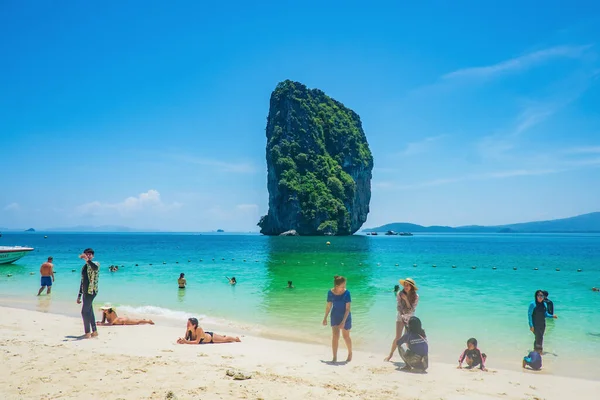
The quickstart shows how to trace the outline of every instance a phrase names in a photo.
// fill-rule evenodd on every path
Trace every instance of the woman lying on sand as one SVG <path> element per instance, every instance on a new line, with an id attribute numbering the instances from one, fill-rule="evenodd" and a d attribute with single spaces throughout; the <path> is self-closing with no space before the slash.
<path id="1" fill-rule="evenodd" d="M 109 305 L 106 305 L 101 308 L 103 315 L 102 321 L 97 322 L 97 325 L 109 326 L 116 325 L 136 325 L 149 324 L 154 325 L 154 322 L 152 320 L 140 319 L 131 319 L 127 317 L 118 317 L 117 313 L 113 307 Z"/>
<path id="2" fill-rule="evenodd" d="M 200 327 L 198 325 L 198 320 L 195 318 L 189 318 L 187 324 L 185 338 L 179 338 L 177 341 L 178 344 L 198 344 L 221 343 L 241 342 L 239 337 L 226 336 L 217 334 L 213 332 L 205 331 Z"/>

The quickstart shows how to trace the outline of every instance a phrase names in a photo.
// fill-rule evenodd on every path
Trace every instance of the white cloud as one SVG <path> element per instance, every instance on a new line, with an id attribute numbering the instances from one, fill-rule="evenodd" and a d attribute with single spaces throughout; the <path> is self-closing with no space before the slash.
<path id="1" fill-rule="evenodd" d="M 592 45 L 585 45 L 583 46 L 558 46 L 533 52 L 511 59 L 487 66 L 463 68 L 443 75 L 442 79 L 446 80 L 462 78 L 488 78 L 511 72 L 525 70 L 546 61 L 557 58 L 580 58 Z"/>
<path id="2" fill-rule="evenodd" d="M 432 147 L 437 142 L 448 135 L 445 134 L 429 137 L 422 140 L 408 143 L 406 147 L 399 155 L 406 156 L 412 156 L 424 153 Z"/>
<path id="3" fill-rule="evenodd" d="M 236 206 L 236 210 L 237 209 L 241 211 L 256 212 L 258 212 L 258 205 L 254 204 L 240 204 Z"/>
<path id="4" fill-rule="evenodd" d="M 576 147 L 568 149 L 564 152 L 567 154 L 600 154 L 600 146 L 583 146 L 581 147 Z"/>
<path id="5" fill-rule="evenodd" d="M 129 197 L 118 203 L 107 203 L 95 201 L 81 205 L 76 208 L 76 214 L 83 216 L 98 216 L 116 214 L 123 216 L 133 215 L 144 210 L 165 211 L 181 207 L 181 204 L 176 202 L 169 204 L 163 203 L 161 199 L 160 194 L 157 190 L 152 189 L 137 196 Z"/>
<path id="6" fill-rule="evenodd" d="M 379 187 L 384 189 L 405 190 L 409 190 L 446 185 L 454 183 L 469 181 L 475 181 L 497 179 L 501 179 L 524 176 L 535 176 L 552 174 L 562 172 L 568 170 L 568 168 L 550 168 L 546 169 L 522 169 L 508 170 L 476 174 L 468 174 L 456 177 L 444 178 L 410 184 L 394 184 L 390 182 L 386 182 L 385 185 Z"/>
<path id="7" fill-rule="evenodd" d="M 513 127 L 503 132 L 482 137 L 476 144 L 476 146 L 481 156 L 485 159 L 503 159 L 507 152 L 516 148 L 521 136 L 547 120 L 581 96 L 587 88 L 587 86 L 580 88 L 576 88 L 571 94 L 566 94 L 557 101 L 548 101 L 544 103 L 532 103 L 525 107 L 515 119 Z"/>
<path id="8" fill-rule="evenodd" d="M 21 207 L 18 203 L 14 202 L 7 205 L 2 209 L 5 211 L 18 211 L 22 208 Z"/>
<path id="9" fill-rule="evenodd" d="M 206 166 L 207 167 L 212 167 L 223 172 L 247 174 L 255 173 L 257 170 L 256 166 L 250 163 L 236 162 L 229 162 L 212 159 L 211 158 L 197 157 L 184 154 L 168 154 L 167 157 L 173 160 L 184 163 Z"/>

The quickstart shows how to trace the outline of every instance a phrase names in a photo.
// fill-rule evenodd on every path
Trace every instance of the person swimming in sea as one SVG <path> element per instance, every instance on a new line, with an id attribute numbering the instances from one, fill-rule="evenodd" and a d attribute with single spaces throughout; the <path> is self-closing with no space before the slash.
<path id="1" fill-rule="evenodd" d="M 396 296 L 398 295 L 396 294 L 400 291 L 400 287 L 399 285 L 395 285 L 393 291 Z"/>
<path id="2" fill-rule="evenodd" d="M 109 326 L 118 325 L 140 325 L 147 324 L 154 325 L 154 322 L 152 320 L 140 319 L 133 319 L 126 317 L 118 317 L 115 308 L 108 304 L 100 308 L 103 314 L 102 321 L 97 322 L 97 325 Z"/>
<path id="3" fill-rule="evenodd" d="M 217 334 L 213 332 L 203 330 L 199 325 L 198 318 L 189 318 L 187 322 L 185 337 L 177 339 L 177 344 L 195 344 L 228 343 L 241 342 L 240 337 L 235 337 Z"/>
<path id="4" fill-rule="evenodd" d="M 237 281 L 235 277 L 234 276 L 230 278 L 226 276 L 226 279 L 228 279 L 230 285 L 232 285 L 232 286 L 237 284 Z"/>
<path id="5" fill-rule="evenodd" d="M 548 298 L 549 294 L 549 292 L 544 290 L 543 292 L 544 298 L 544 303 L 546 303 L 548 314 L 550 314 L 552 317 L 554 314 L 554 305 L 552 301 Z"/>
<path id="6" fill-rule="evenodd" d="M 185 289 L 187 283 L 185 278 L 185 274 L 183 273 L 181 273 L 179 278 L 178 281 L 178 285 L 179 289 Z"/>
<path id="7" fill-rule="evenodd" d="M 478 348 L 478 341 L 474 338 L 470 338 L 467 342 L 467 349 L 465 349 L 459 358 L 459 364 L 457 368 L 462 369 L 463 362 L 467 363 L 466 369 L 471 369 L 475 367 L 480 366 L 481 371 L 487 371 L 484 364 L 487 357 L 485 353 L 481 353 L 481 352 Z"/>
<path id="8" fill-rule="evenodd" d="M 287 282 L 288 284 L 287 288 L 294 288 L 293 283 L 292 285 L 292 281 L 289 281 Z"/>
<path id="9" fill-rule="evenodd" d="M 592 291 L 595 292 L 600 292 L 600 289 L 595 287 L 592 287 Z"/>

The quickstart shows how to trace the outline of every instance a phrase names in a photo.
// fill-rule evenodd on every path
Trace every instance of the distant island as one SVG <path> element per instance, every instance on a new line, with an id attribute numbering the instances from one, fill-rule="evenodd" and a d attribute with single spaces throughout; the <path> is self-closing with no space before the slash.
<path id="1" fill-rule="evenodd" d="M 44 229 L 44 231 L 65 232 L 106 232 L 104 233 L 123 232 L 146 231 L 134 229 L 128 227 L 115 225 L 90 226 L 78 225 L 80 226 L 66 227 L 60 227 L 50 228 Z"/>
<path id="2" fill-rule="evenodd" d="M 264 235 L 297 235 L 308 236 L 331 235 L 350 235 L 358 231 L 366 220 L 369 212 L 373 159 L 359 115 L 339 102 L 328 96 L 321 90 L 308 88 L 303 84 L 286 80 L 278 84 L 271 96 L 266 131 L 267 186 L 269 193 L 269 205 L 268 214 L 262 217 L 258 223 Z"/>
<path id="3" fill-rule="evenodd" d="M 492 226 L 484 226 L 474 225 L 454 227 L 444 226 L 425 226 L 409 223 L 397 222 L 399 223 L 392 223 L 369 229 L 364 229 L 363 232 L 385 232 L 389 231 L 402 232 L 423 233 L 427 232 L 432 233 L 600 233 L 600 211 L 567 218 L 561 219 Z"/>
<path id="4" fill-rule="evenodd" d="M 26 232 L 35 232 L 35 229 L 34 228 L 30 228 L 26 230 L 24 231 Z"/>

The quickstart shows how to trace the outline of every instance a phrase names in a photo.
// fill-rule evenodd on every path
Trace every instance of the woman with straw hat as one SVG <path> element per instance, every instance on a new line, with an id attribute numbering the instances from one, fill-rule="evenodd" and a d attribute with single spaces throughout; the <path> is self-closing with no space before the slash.
<path id="1" fill-rule="evenodd" d="M 410 318 L 414 316 L 419 299 L 419 295 L 416 293 L 418 288 L 415 282 L 412 278 L 407 278 L 399 280 L 400 285 L 403 287 L 403 291 L 398 292 L 397 297 L 397 310 L 396 331 L 396 335 L 393 341 L 389 355 L 385 359 L 385 361 L 389 361 L 392 359 L 393 355 L 397 348 L 397 341 L 402 337 L 404 329 L 408 324 Z"/>

